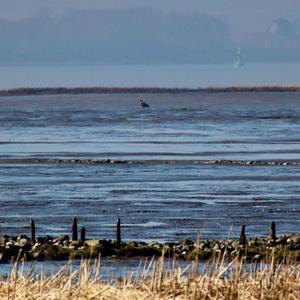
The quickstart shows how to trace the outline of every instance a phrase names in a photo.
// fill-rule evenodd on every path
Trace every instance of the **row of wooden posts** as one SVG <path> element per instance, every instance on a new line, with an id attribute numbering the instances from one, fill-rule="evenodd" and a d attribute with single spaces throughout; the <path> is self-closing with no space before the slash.
<path id="1" fill-rule="evenodd" d="M 239 240 L 239 244 L 245 246 L 247 244 L 246 233 L 246 225 L 242 225 Z M 273 221 L 271 224 L 269 232 L 269 239 L 273 242 L 277 241 L 276 240 L 276 223 Z"/>
<path id="2" fill-rule="evenodd" d="M 78 228 L 77 219 L 75 216 L 72 221 L 72 229 L 71 227 L 72 235 L 72 241 L 78 241 Z M 121 243 L 121 222 L 120 218 L 117 219 L 116 228 L 116 239 L 117 247 L 120 247 Z M 36 236 L 35 223 L 33 219 L 30 219 L 30 223 L 29 221 L 30 226 L 31 238 L 32 242 L 36 243 Z M 86 231 L 85 227 L 82 227 L 80 230 L 80 236 L 79 241 L 82 245 L 85 242 L 86 238 Z"/>
<path id="3" fill-rule="evenodd" d="M 78 230 L 77 219 L 75 216 L 72 221 L 72 241 L 78 241 Z M 120 247 L 121 243 L 121 222 L 120 218 L 117 219 L 116 228 L 116 239 L 117 247 Z M 239 240 L 239 244 L 245 246 L 247 242 L 246 233 L 246 225 L 242 225 Z M 276 225 L 274 221 L 271 224 L 270 228 L 269 239 L 274 242 L 275 242 L 276 238 Z M 30 224 L 31 238 L 32 242 L 36 242 L 35 227 L 35 223 L 33 219 L 30 219 Z M 80 231 L 80 235 L 79 242 L 83 244 L 85 242 L 86 238 L 86 231 L 85 227 L 82 227 Z"/>

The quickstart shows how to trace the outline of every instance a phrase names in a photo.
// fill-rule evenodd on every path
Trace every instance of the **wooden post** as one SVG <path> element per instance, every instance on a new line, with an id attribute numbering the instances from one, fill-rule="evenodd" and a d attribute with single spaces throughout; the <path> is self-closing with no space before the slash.
<path id="1" fill-rule="evenodd" d="M 246 225 L 242 225 L 239 239 L 239 245 L 245 246 L 247 242 L 246 238 L 245 229 Z"/>
<path id="2" fill-rule="evenodd" d="M 30 225 L 31 236 L 31 240 L 34 244 L 36 242 L 35 233 L 35 223 L 33 219 L 30 219 L 30 223 L 29 221 Z"/>
<path id="3" fill-rule="evenodd" d="M 271 223 L 270 232 L 270 237 L 269 235 L 270 240 L 274 241 L 275 243 L 276 239 L 276 225 L 274 221 Z"/>
<path id="4" fill-rule="evenodd" d="M 72 241 L 77 241 L 78 239 L 77 224 L 77 218 L 75 217 L 73 218 L 72 227 Z"/>
<path id="5" fill-rule="evenodd" d="M 86 237 L 86 231 L 85 227 L 82 227 L 80 233 L 80 244 L 82 244 L 83 245 L 85 241 Z"/>
<path id="6" fill-rule="evenodd" d="M 116 235 L 117 243 L 117 247 L 120 247 L 121 245 L 121 223 L 120 218 L 117 219 L 116 230 Z"/>

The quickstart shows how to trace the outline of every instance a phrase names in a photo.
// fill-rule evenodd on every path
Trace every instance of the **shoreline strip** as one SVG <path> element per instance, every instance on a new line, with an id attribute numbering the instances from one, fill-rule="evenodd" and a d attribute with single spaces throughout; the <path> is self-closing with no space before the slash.
<path id="1" fill-rule="evenodd" d="M 300 92 L 300 85 L 271 85 L 269 86 L 238 86 L 216 87 L 183 88 L 143 87 L 69 87 L 31 87 L 33 88 L 25 87 L 16 88 L 14 89 L 0 90 L 0 97 L 13 96 L 43 95 L 84 94 L 125 94 L 134 93 L 138 94 L 143 93 L 143 94 L 152 93 L 171 93 L 175 94 L 182 93 L 223 93 L 256 92 Z"/>

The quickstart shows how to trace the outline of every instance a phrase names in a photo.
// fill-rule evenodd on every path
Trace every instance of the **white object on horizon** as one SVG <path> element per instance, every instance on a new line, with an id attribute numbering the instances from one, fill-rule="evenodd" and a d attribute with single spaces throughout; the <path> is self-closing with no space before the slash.
<path id="1" fill-rule="evenodd" d="M 237 54 L 237 59 L 234 66 L 236 68 L 243 67 L 244 65 L 244 63 L 242 59 L 241 53 L 241 49 L 239 48 L 238 47 Z"/>

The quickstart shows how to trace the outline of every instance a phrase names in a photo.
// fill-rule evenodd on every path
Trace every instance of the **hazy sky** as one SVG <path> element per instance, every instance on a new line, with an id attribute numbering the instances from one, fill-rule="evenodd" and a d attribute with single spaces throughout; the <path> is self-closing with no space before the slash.
<path id="1" fill-rule="evenodd" d="M 263 48 L 272 47 L 277 58 L 281 56 L 278 49 L 286 45 L 296 53 L 300 44 L 296 35 L 292 40 L 265 41 L 264 37 L 271 22 L 278 18 L 284 18 L 290 21 L 295 32 L 300 28 L 300 0 L 185 0 L 39 0 L 0 0 L 0 61 L 54 60 L 58 59 L 63 60 L 67 57 L 71 60 L 93 60 L 132 61 L 136 59 L 140 61 L 147 59 L 151 61 L 168 59 L 175 62 L 180 60 L 201 62 L 224 61 L 231 60 L 237 46 L 241 45 L 252 50 L 252 56 L 262 58 L 262 53 L 258 53 L 254 48 Z M 273 56 L 269 50 L 266 56 Z"/>
<path id="2" fill-rule="evenodd" d="M 211 14 L 227 18 L 229 22 L 235 24 L 237 21 L 242 20 L 247 23 L 253 25 L 269 22 L 272 19 L 277 17 L 294 18 L 299 18 L 300 4 L 299 0 L 206 0 L 187 0 L 185 1 L 179 0 L 91 0 L 0 0 L 0 18 L 22 18 L 31 16 L 37 13 L 42 13 L 46 11 L 51 14 L 58 15 L 66 12 L 70 9 L 103 9 L 108 8 L 116 10 L 127 8 L 133 9 L 139 7 L 147 7 L 167 13 L 176 12 L 184 13 L 187 12 L 197 12 Z"/>

